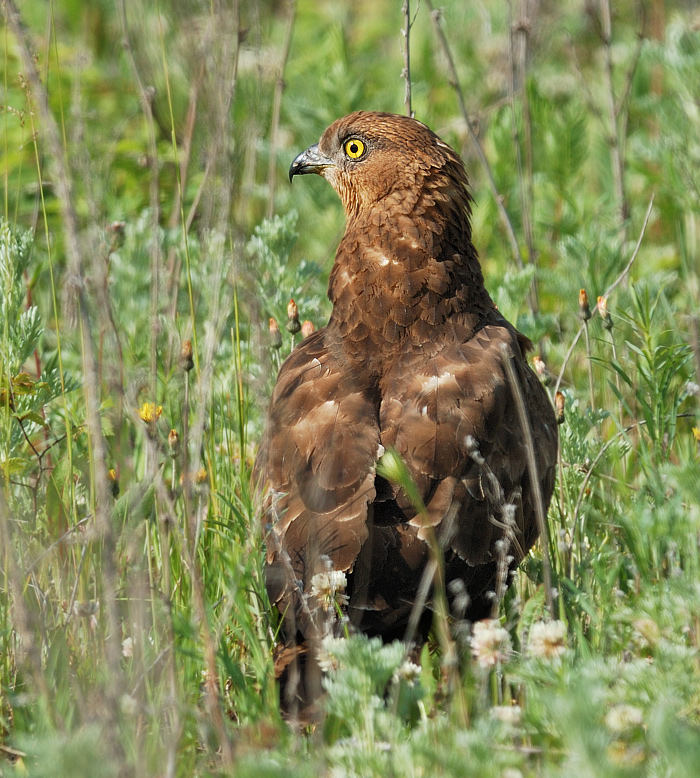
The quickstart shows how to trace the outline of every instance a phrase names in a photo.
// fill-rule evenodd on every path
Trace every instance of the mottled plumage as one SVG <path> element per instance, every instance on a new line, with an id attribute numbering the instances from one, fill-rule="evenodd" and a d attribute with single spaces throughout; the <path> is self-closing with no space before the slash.
<path id="1" fill-rule="evenodd" d="M 358 112 L 337 121 L 326 130 L 319 143 L 294 159 L 289 175 L 316 172 L 328 180 L 343 201 L 348 223 L 330 276 L 329 297 L 334 307 L 328 325 L 302 341 L 283 364 L 271 399 L 266 433 L 256 463 L 256 476 L 263 494 L 268 553 L 267 583 L 271 598 L 286 615 L 286 639 L 316 637 L 321 629 L 307 603 L 313 575 L 331 567 L 348 574 L 349 618 L 360 630 L 388 638 L 403 636 L 428 556 L 425 522 L 402 491 L 376 474 L 377 461 L 390 446 L 403 457 L 427 508 L 430 524 L 444 544 L 446 580 L 462 579 L 470 599 L 467 617 L 478 620 L 490 614 L 498 554 L 495 544 L 503 535 L 504 501 L 514 505 L 515 532 L 508 544 L 514 568 L 538 537 L 523 433 L 503 362 L 505 345 L 520 382 L 531 425 L 540 484 L 546 509 L 553 489 L 557 440 L 556 421 L 547 395 L 524 358 L 530 342 L 500 315 L 484 286 L 481 268 L 472 241 L 467 177 L 459 156 L 423 124 L 403 116 Z"/>

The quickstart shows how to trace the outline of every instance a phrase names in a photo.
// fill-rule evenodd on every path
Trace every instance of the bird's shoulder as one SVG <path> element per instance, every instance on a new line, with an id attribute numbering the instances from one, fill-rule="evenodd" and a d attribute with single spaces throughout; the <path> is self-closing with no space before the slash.
<path id="1" fill-rule="evenodd" d="M 516 330 L 506 322 L 496 319 L 465 337 L 465 329 L 458 323 L 438 336 L 439 345 L 430 359 L 416 353 L 407 353 L 388 376 L 383 393 L 380 417 L 383 446 L 396 448 L 404 459 L 422 494 L 430 501 L 437 493 L 436 484 L 442 481 L 450 482 L 453 488 L 462 480 L 469 480 L 477 470 L 476 458 L 482 456 L 491 462 L 505 485 L 519 483 L 526 467 L 525 436 L 516 409 L 514 390 L 524 395 L 533 434 L 540 445 L 538 460 L 542 468 L 548 470 L 553 466 L 556 456 L 556 423 L 546 392 L 526 362 Z M 511 386 L 505 364 L 506 359 L 512 360 L 518 381 L 517 389 Z M 441 511 L 436 509 L 436 521 L 442 518 Z"/>
<path id="2" fill-rule="evenodd" d="M 380 446 L 376 399 L 372 392 L 344 363 L 324 328 L 300 343 L 283 364 L 271 399 L 266 433 L 256 464 L 256 470 L 263 495 L 264 520 L 268 528 L 268 561 L 276 561 L 283 546 L 294 556 L 295 576 L 307 582 L 325 558 L 335 569 L 347 570 L 352 564 L 366 535 L 367 506 L 374 497 L 374 473 Z"/>

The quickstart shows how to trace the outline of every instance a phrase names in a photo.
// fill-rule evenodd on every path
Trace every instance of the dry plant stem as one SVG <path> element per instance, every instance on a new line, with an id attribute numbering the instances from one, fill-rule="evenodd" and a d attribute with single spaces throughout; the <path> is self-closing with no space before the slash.
<path id="1" fill-rule="evenodd" d="M 289 0 L 289 13 L 279 70 L 275 88 L 271 126 L 269 159 L 268 164 L 268 198 L 266 216 L 270 220 L 274 214 L 276 185 L 276 174 L 277 150 L 279 142 L 279 129 L 281 105 L 285 84 L 284 75 L 290 51 L 296 13 L 296 0 Z"/>
<path id="2" fill-rule="evenodd" d="M 525 405 L 519 380 L 511 360 L 511 354 L 509 348 L 504 344 L 501 348 L 503 361 L 516 405 L 521 427 L 525 436 L 529 476 L 533 489 L 535 504 L 535 513 L 541 540 L 543 555 L 543 570 L 546 602 L 552 618 L 556 620 L 556 611 L 554 606 L 551 579 L 551 563 L 549 553 L 549 542 L 547 522 L 543 503 L 531 429 Z"/>
<path id="3" fill-rule="evenodd" d="M 691 344 L 694 356 L 696 377 L 696 382 L 700 384 L 700 317 L 697 315 L 690 315 Z"/>
<path id="4" fill-rule="evenodd" d="M 595 413 L 596 405 L 595 401 L 594 384 L 592 354 L 589 329 L 588 320 L 584 320 L 583 325 L 586 345 L 587 361 L 587 366 L 589 382 L 590 398 L 590 403 L 591 411 Z"/>
<path id="5" fill-rule="evenodd" d="M 140 75 L 131 44 L 124 0 L 119 0 L 118 5 L 124 39 L 124 46 L 134 79 L 138 88 L 140 102 L 145 121 L 148 139 L 148 159 L 150 171 L 150 206 L 153 236 L 151 243 L 151 361 L 150 370 L 151 384 L 150 389 L 152 401 L 156 401 L 157 365 L 157 342 L 159 326 L 158 313 L 159 274 L 161 261 L 159 240 L 155 237 L 160 233 L 159 218 L 160 214 L 159 199 L 159 186 L 158 157 L 153 109 L 154 91 L 145 87 Z"/>
<path id="6" fill-rule="evenodd" d="M 509 63 L 510 67 L 509 94 L 512 122 L 512 130 L 518 174 L 522 214 L 522 221 L 528 253 L 528 262 L 536 265 L 537 258 L 533 235 L 531 210 L 533 203 L 533 179 L 530 112 L 526 83 L 527 40 L 529 21 L 526 16 L 526 0 L 521 0 L 520 17 L 516 23 L 512 22 L 512 2 L 509 0 Z M 533 313 L 538 312 L 538 305 L 536 281 L 534 277 L 528 295 L 528 305 Z M 521 142 L 518 124 L 515 95 L 520 89 L 524 140 Z M 525 167 L 523 164 L 521 146 L 525 146 Z"/>
<path id="7" fill-rule="evenodd" d="M 419 511 L 428 527 L 428 535 L 426 542 L 431 556 L 425 568 L 417 591 L 404 638 L 407 655 L 412 649 L 419 621 L 425 609 L 429 593 L 433 592 L 435 614 L 433 623 L 443 655 L 442 664 L 446 668 L 450 691 L 453 695 L 457 708 L 456 712 L 462 725 L 467 726 L 469 722 L 468 707 L 460 679 L 458 658 L 455 644 L 450 633 L 449 620 L 449 609 L 445 589 L 443 548 L 429 522 L 427 511 L 424 505 L 415 506 Z M 449 526 L 444 529 L 443 543 L 447 541 L 454 530 Z"/>
<path id="8" fill-rule="evenodd" d="M 624 184 L 624 155 L 621 143 L 618 111 L 616 109 L 616 101 L 614 87 L 614 68 L 612 58 L 612 33 L 610 0 L 600 0 L 601 22 L 601 30 L 605 56 L 605 67 L 607 87 L 607 102 L 612 164 L 617 202 L 620 210 L 620 221 L 622 230 L 623 244 L 626 240 L 626 225 L 629 214 L 629 209 Z"/>
<path id="9" fill-rule="evenodd" d="M 18 555 L 13 543 L 10 513 L 5 496 L 6 481 L 0 491 L 0 546 L 4 551 L 3 569 L 6 581 L 9 585 L 8 604 L 13 615 L 12 622 L 17 635 L 16 640 L 19 655 L 28 662 L 34 682 L 46 705 L 51 719 L 55 723 L 55 714 L 52 699 L 42 665 L 41 654 L 41 647 L 37 646 L 35 638 L 34 620 L 24 597 L 27 565 L 22 565 L 22 553 L 20 548 Z"/>
<path id="10" fill-rule="evenodd" d="M 624 412 L 622 398 L 621 400 L 622 394 L 621 380 L 617 371 L 614 371 L 614 375 L 616 387 L 619 399 L 618 403 L 619 405 L 619 414 L 620 422 L 621 424 L 624 417 Z M 609 333 L 610 335 L 610 341 L 613 359 L 619 365 L 615 339 L 612 328 Z"/>
<path id="11" fill-rule="evenodd" d="M 625 267 L 614 281 L 601 296 L 607 299 L 628 274 L 639 252 L 648 224 L 654 200 L 654 196 L 652 194 L 646 213 L 639 237 L 634 249 L 628 262 Z M 584 324 L 582 324 L 573 340 L 565 357 L 553 391 L 554 396 L 559 391 L 563 377 L 574 349 L 584 331 Z M 592 311 L 593 316 L 598 310 L 597 302 Z"/>
<path id="12" fill-rule="evenodd" d="M 116 590 L 115 539 L 110 517 L 111 495 L 107 474 L 105 441 L 102 432 L 99 409 L 100 391 L 84 275 L 77 216 L 74 207 L 72 177 L 56 123 L 48 105 L 48 96 L 41 80 L 29 45 L 28 34 L 13 0 L 5 0 L 3 7 L 5 17 L 19 48 L 27 80 L 31 87 L 44 127 L 44 136 L 56 170 L 55 185 L 61 209 L 68 266 L 66 286 L 77 308 L 82 339 L 82 353 L 88 427 L 92 449 L 93 473 L 95 496 L 95 523 L 104 545 L 102 568 L 104 579 L 104 601 L 107 626 L 106 646 L 111 690 L 115 704 L 119 685 L 121 656 L 120 647 L 120 628 L 116 602 Z"/>
<path id="13" fill-rule="evenodd" d="M 188 109 L 183 136 L 179 168 L 179 178 L 181 186 L 176 187 L 173 207 L 171 211 L 168 224 L 170 228 L 176 228 L 181 217 L 182 197 L 182 192 L 186 190 L 192 144 L 195 127 L 199 94 L 205 72 L 205 64 L 202 60 L 198 75 L 190 89 Z M 167 314 L 170 320 L 176 319 L 180 273 L 182 263 L 177 249 L 174 245 L 168 253 L 167 268 L 167 283 L 165 295 L 165 299 L 171 301 Z M 207 162 L 197 193 L 190 208 L 184 232 L 189 232 L 203 189 L 208 184 L 209 162 Z M 169 340 L 168 356 L 170 366 L 177 357 L 177 353 L 174 347 L 175 335 L 172 331 Z"/>
<path id="14" fill-rule="evenodd" d="M 402 76 L 405 81 L 405 87 L 404 102 L 407 116 L 414 117 L 414 112 L 412 106 L 411 72 L 410 67 L 410 34 L 412 23 L 410 16 L 410 0 L 404 0 L 402 10 L 404 17 L 404 26 L 402 30 L 402 35 L 404 39 L 403 53 L 404 57 L 404 66 L 402 72 Z"/>
<path id="15" fill-rule="evenodd" d="M 218 675 L 216 657 L 216 650 L 209 621 L 204 593 L 204 587 L 198 563 L 191 553 L 190 544 L 177 530 L 177 524 L 174 519 L 176 512 L 161 471 L 157 471 L 155 477 L 156 490 L 163 509 L 162 521 L 168 524 L 173 531 L 172 537 L 179 541 L 180 551 L 190 574 L 195 618 L 200 627 L 207 678 L 204 684 L 204 694 L 208 712 L 219 741 L 225 766 L 231 766 L 234 761 L 234 751 L 226 727 L 218 687 Z M 163 550 L 163 556 L 169 552 L 167 548 Z"/>
<path id="16" fill-rule="evenodd" d="M 198 471 L 204 446 L 204 432 L 211 405 L 214 359 L 230 305 L 222 304 L 222 295 L 226 288 L 220 281 L 225 277 L 224 269 L 231 261 L 225 250 L 229 224 L 232 186 L 230 164 L 232 130 L 231 125 L 231 106 L 235 91 L 240 29 L 237 4 L 230 15 L 213 10 L 204 31 L 203 44 L 210 50 L 212 65 L 209 84 L 210 148 L 212 175 L 219 184 L 215 191 L 207 191 L 200 216 L 207 240 L 202 242 L 202 263 L 216 280 L 209 301 L 208 321 L 200 362 L 199 351 L 195 342 L 193 321 L 193 342 L 197 380 L 196 388 L 189 386 L 189 372 L 186 376 L 185 414 L 189 414 L 186 436 L 183 430 L 183 460 L 186 464 L 183 492 L 189 535 L 181 540 L 181 550 L 191 582 L 195 615 L 199 624 L 207 677 L 205 697 L 209 717 L 221 747 L 224 765 L 229 766 L 234 762 L 233 748 L 228 735 L 218 689 L 216 655 L 217 650 L 209 624 L 199 559 L 195 549 L 196 533 L 191 492 L 192 474 Z M 157 493 L 161 502 L 164 516 L 173 517 L 175 513 L 160 469 L 156 474 Z M 180 211 L 182 226 L 186 228 L 182 198 Z M 174 119 L 170 100 L 172 129 L 174 139 Z"/>
<path id="17" fill-rule="evenodd" d="M 524 267 L 523 257 L 520 251 L 513 226 L 503 203 L 503 198 L 498 191 L 494 176 L 478 137 L 475 132 L 467 110 L 464 94 L 457 73 L 453 56 L 440 21 L 442 15 L 440 10 L 435 10 L 431 0 L 426 0 L 442 50 L 447 62 L 451 80 L 450 84 L 455 90 L 463 118 L 471 141 L 484 170 L 511 248 L 513 257 L 520 270 Z"/>

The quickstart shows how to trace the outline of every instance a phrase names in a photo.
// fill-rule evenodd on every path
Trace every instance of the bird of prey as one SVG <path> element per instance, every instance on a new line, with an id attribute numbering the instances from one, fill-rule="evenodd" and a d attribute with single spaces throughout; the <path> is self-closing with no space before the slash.
<path id="1" fill-rule="evenodd" d="M 387 640 L 403 637 L 430 554 L 430 532 L 442 549 L 447 590 L 468 595 L 467 619 L 478 620 L 491 614 L 500 566 L 512 571 L 537 540 L 536 489 L 546 510 L 553 490 L 558 428 L 547 394 L 525 359 L 531 344 L 499 312 L 486 289 L 477 252 L 472 241 L 471 198 L 464 166 L 458 155 L 424 124 L 402 115 L 358 111 L 334 122 L 316 143 L 293 160 L 289 177 L 314 173 L 326 179 L 339 195 L 346 213 L 346 226 L 330 276 L 328 294 L 333 306 L 328 324 L 302 341 L 282 365 L 271 399 L 266 431 L 256 461 L 255 476 L 261 488 L 267 547 L 266 581 L 271 600 L 284 614 L 285 640 L 310 640 L 323 634 L 325 620 L 316 617 L 318 575 L 344 575 L 347 586 L 342 605 L 354 627 Z M 402 458 L 421 498 L 418 502 L 377 472 L 378 461 L 391 448 Z M 524 401 L 528 426 L 518 412 L 516 391 Z M 528 433 L 536 467 L 528 467 Z M 426 638 L 430 613 L 421 620 Z"/>

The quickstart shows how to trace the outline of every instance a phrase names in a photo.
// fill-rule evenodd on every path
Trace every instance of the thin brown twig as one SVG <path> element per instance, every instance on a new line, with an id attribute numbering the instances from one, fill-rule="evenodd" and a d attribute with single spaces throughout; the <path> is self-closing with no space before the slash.
<path id="1" fill-rule="evenodd" d="M 612 29 L 610 0 L 600 0 L 601 18 L 601 36 L 605 57 L 605 70 L 607 90 L 607 103 L 609 140 L 615 189 L 618 206 L 620 210 L 620 220 L 624 245 L 626 241 L 627 228 L 626 226 L 629 215 L 629 206 L 625 189 L 624 174 L 624 155 L 621 142 L 619 122 L 614 85 L 614 68 L 612 58 Z"/>
<path id="2" fill-rule="evenodd" d="M 151 367 L 150 373 L 151 381 L 151 396 L 154 402 L 156 398 L 157 368 L 157 345 L 160 326 L 158 313 L 159 307 L 159 281 L 161 258 L 160 242 L 157 237 L 160 231 L 159 165 L 158 160 L 153 103 L 155 93 L 153 89 L 145 86 L 140 74 L 133 52 L 126 15 L 125 0 L 119 0 L 118 5 L 124 41 L 124 46 L 134 79 L 138 88 L 140 102 L 145 121 L 148 140 L 148 162 L 150 170 L 150 183 L 149 194 L 153 236 L 151 243 Z"/>
<path id="3" fill-rule="evenodd" d="M 651 213 L 654 200 L 654 195 L 651 196 L 647 210 L 638 240 L 628 262 L 625 267 L 618 276 L 602 295 L 606 300 L 628 274 L 639 252 L 644 237 Z M 562 380 L 572 354 L 584 330 L 584 324 L 582 324 L 573 340 L 571 345 L 565 357 L 553 391 L 554 396 L 559 391 Z M 598 303 L 592 308 L 592 315 L 598 311 Z"/>
<path id="4" fill-rule="evenodd" d="M 405 88 L 404 101 L 407 116 L 414 118 L 414 112 L 412 106 L 412 92 L 410 62 L 410 34 L 412 23 L 410 16 L 410 0 L 404 0 L 402 10 L 404 17 L 404 26 L 401 32 L 404 39 L 403 53 L 404 59 L 404 66 L 401 74 L 405 81 Z"/>
<path id="5" fill-rule="evenodd" d="M 272 218 L 274 212 L 277 172 L 276 168 L 277 158 L 277 150 L 279 142 L 279 129 L 282 98 L 285 86 L 284 74 L 289 56 L 296 14 L 296 0 L 289 0 L 289 12 L 281 59 L 275 89 L 271 124 L 270 147 L 268 165 L 268 198 L 266 215 L 268 219 Z"/>
<path id="6" fill-rule="evenodd" d="M 446 59 L 451 78 L 450 83 L 454 89 L 458 99 L 460 109 L 472 144 L 484 170 L 511 248 L 512 255 L 518 267 L 522 270 L 524 263 L 513 225 L 505 207 L 502 195 L 499 193 L 493 173 L 480 141 L 476 133 L 467 108 L 463 90 L 459 80 L 451 50 L 440 21 L 442 16 L 442 11 L 434 9 L 432 0 L 426 0 L 443 53 Z"/>
<path id="7" fill-rule="evenodd" d="M 535 506 L 535 515 L 541 540 L 543 555 L 543 571 L 546 600 L 552 619 L 556 619 L 556 613 L 553 597 L 548 528 L 542 495 L 531 427 L 524 400 L 521 385 L 512 362 L 512 355 L 509 347 L 504 343 L 501 347 L 502 357 L 515 403 L 521 427 L 525 440 L 529 478 L 532 487 Z"/>
<path id="8" fill-rule="evenodd" d="M 512 1 L 508 0 L 509 18 L 509 101 L 511 113 L 512 130 L 520 193 L 523 230 L 528 253 L 528 262 L 535 265 L 537 260 L 532 227 L 533 181 L 531 126 L 529 103 L 527 94 L 526 77 L 527 46 L 529 22 L 524 13 L 525 0 L 521 0 L 520 18 L 514 23 L 512 19 Z M 537 280 L 533 277 L 528 294 L 528 304 L 533 313 L 538 312 Z M 521 143 L 516 106 L 516 94 L 519 90 L 522 113 L 523 138 Z M 521 145 L 525 148 L 525 164 L 523 165 L 523 155 Z"/>
<path id="9" fill-rule="evenodd" d="M 584 319 L 583 325 L 586 345 L 587 363 L 589 381 L 590 399 L 591 412 L 595 412 L 596 407 L 595 398 L 593 368 L 593 361 L 589 330 L 588 319 Z"/>

